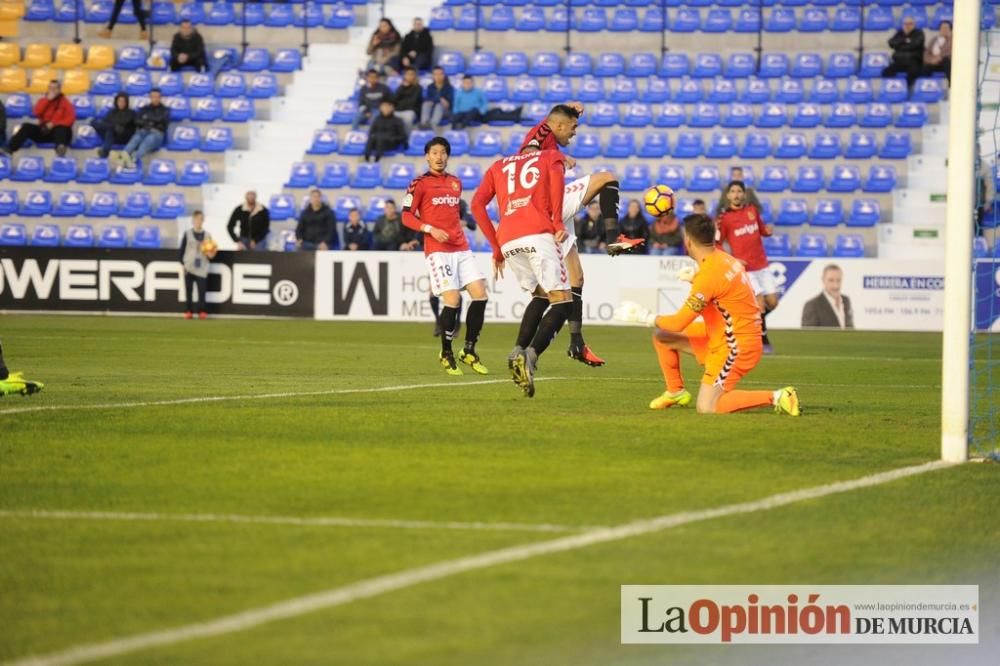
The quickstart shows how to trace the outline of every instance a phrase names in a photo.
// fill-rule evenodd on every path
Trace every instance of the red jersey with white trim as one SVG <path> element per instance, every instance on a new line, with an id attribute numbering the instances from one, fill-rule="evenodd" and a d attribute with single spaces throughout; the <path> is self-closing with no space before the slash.
<path id="1" fill-rule="evenodd" d="M 748 203 L 744 208 L 727 210 L 720 215 L 717 221 L 716 244 L 721 248 L 723 242 L 728 242 L 731 255 L 745 263 L 746 270 L 755 271 L 767 268 L 769 264 L 763 245 L 762 237 L 770 235 L 756 207 Z"/>
<path id="2" fill-rule="evenodd" d="M 534 234 L 553 234 L 565 228 L 562 219 L 562 207 L 565 182 L 565 156 L 553 149 L 516 155 L 500 159 L 487 170 L 473 198 L 471 206 L 474 217 L 493 248 L 495 257 L 500 255 L 500 247 L 511 240 Z M 495 231 L 486 211 L 486 206 L 495 196 L 500 212 L 500 227 Z"/>
<path id="3" fill-rule="evenodd" d="M 560 146 L 555 136 L 547 122 L 547 120 L 543 120 L 526 134 L 520 149 L 522 151 L 527 147 L 532 147 L 538 150 L 560 150 Z"/>
<path id="4" fill-rule="evenodd" d="M 427 255 L 437 252 L 456 252 L 470 250 L 461 218 L 460 209 L 462 186 L 459 178 L 446 172 L 439 174 L 429 171 L 411 181 L 402 203 L 402 221 L 405 226 L 416 231 L 422 231 L 422 226 L 426 224 L 444 231 L 450 236 L 446 242 L 437 241 L 429 232 L 424 234 L 424 251 Z"/>

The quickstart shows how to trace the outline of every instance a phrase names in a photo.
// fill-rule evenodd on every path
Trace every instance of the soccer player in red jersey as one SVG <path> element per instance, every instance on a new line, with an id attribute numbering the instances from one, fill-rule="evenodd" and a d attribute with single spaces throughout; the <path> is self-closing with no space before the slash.
<path id="1" fill-rule="evenodd" d="M 571 343 L 567 353 L 570 357 L 593 367 L 604 365 L 605 361 L 596 355 L 585 342 L 582 333 L 582 296 L 584 276 L 576 245 L 575 216 L 595 198 L 599 198 L 609 254 L 616 254 L 629 251 L 634 243 L 622 243 L 625 237 L 618 237 L 619 182 L 615 173 L 601 172 L 581 177 L 564 185 L 563 222 L 567 229 L 567 237 L 561 247 L 569 271 L 573 302 L 569 319 Z M 520 149 L 521 153 L 539 150 L 557 150 L 568 145 L 576 133 L 578 121 L 584 110 L 582 104 L 576 102 L 554 106 L 546 118 L 527 133 Z M 548 305 L 545 299 L 531 301 L 526 312 L 529 317 L 540 319 Z M 566 158 L 567 168 L 572 168 L 576 163 L 572 158 Z"/>
<path id="2" fill-rule="evenodd" d="M 772 234 L 773 228 L 762 220 L 759 209 L 754 205 L 746 202 L 746 189 L 743 181 L 731 181 L 726 187 L 726 197 L 728 201 L 728 208 L 720 214 L 717 223 L 717 243 L 721 248 L 723 243 L 728 243 L 731 255 L 741 261 L 745 267 L 759 305 L 764 317 L 778 305 L 778 286 L 774 276 L 769 267 L 768 259 L 761 239 Z M 764 353 L 772 353 L 773 349 L 768 339 L 766 327 L 762 319 L 762 337 Z"/>
<path id="3" fill-rule="evenodd" d="M 565 179 L 565 158 L 559 151 L 543 150 L 506 157 L 497 161 L 487 170 L 471 202 L 471 210 L 480 229 L 488 240 L 493 251 L 494 277 L 503 275 L 504 266 L 509 267 L 523 289 L 535 295 L 532 303 L 545 302 L 548 312 L 538 320 L 525 313 L 509 365 L 514 380 L 530 398 L 534 396 L 534 375 L 537 359 L 547 348 L 567 320 L 573 303 L 568 273 L 561 247 L 568 234 L 562 219 Z M 500 211 L 500 224 L 495 230 L 487 212 L 487 206 L 495 197 Z"/>
<path id="4" fill-rule="evenodd" d="M 450 143 L 442 137 L 434 137 L 425 144 L 425 157 L 430 170 L 412 181 L 403 200 L 402 223 L 409 228 L 424 233 L 424 250 L 429 270 L 432 294 L 440 297 L 443 304 L 440 319 L 442 329 L 440 362 L 449 375 L 462 375 L 462 370 L 457 365 L 452 346 L 460 304 L 460 291 L 465 290 L 472 300 L 467 312 L 465 346 L 458 359 L 479 374 L 488 374 L 475 349 L 484 322 L 487 299 L 485 276 L 478 268 L 464 232 L 460 211 L 462 188 L 459 178 L 446 172 L 451 149 Z"/>

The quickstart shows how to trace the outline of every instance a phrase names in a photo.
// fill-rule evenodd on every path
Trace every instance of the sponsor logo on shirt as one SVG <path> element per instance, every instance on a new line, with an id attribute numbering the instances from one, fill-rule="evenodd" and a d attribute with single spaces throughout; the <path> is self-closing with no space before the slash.
<path id="1" fill-rule="evenodd" d="M 741 227 L 735 228 L 732 234 L 736 237 L 739 237 L 747 235 L 752 235 L 758 232 L 758 228 L 757 224 L 748 224 Z"/>
<path id="2" fill-rule="evenodd" d="M 506 209 L 503 215 L 511 215 L 516 210 L 528 206 L 531 200 L 530 196 L 522 198 L 510 200 Z"/>
<path id="3" fill-rule="evenodd" d="M 529 254 L 538 252 L 534 246 L 525 246 L 523 247 L 516 247 L 509 250 L 505 252 L 503 256 L 506 258 L 510 258 L 512 256 L 520 254 Z"/>
<path id="4" fill-rule="evenodd" d="M 451 195 L 446 195 L 432 198 L 430 202 L 434 205 L 442 205 L 456 207 L 460 205 L 460 200 L 458 197 Z"/>

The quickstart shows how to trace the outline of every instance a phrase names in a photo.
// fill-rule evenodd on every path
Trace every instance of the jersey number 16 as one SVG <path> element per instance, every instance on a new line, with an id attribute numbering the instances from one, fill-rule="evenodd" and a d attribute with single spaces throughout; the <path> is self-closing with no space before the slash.
<path id="1" fill-rule="evenodd" d="M 540 174 L 540 170 L 534 166 L 539 160 L 539 155 L 522 162 L 513 161 L 506 164 L 501 170 L 507 175 L 507 191 L 509 195 L 514 194 L 519 184 L 521 190 L 531 190 L 538 182 Z M 514 183 L 516 179 L 518 183 Z"/>

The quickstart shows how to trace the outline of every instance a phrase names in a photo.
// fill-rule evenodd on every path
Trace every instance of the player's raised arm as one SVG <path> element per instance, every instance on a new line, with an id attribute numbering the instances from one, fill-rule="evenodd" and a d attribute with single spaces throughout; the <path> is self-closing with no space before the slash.
<path id="1" fill-rule="evenodd" d="M 470 208 L 478 227 L 482 232 L 489 243 L 495 260 L 502 260 L 502 255 L 494 226 L 488 215 L 487 206 L 494 197 L 496 193 L 492 170 L 488 170 L 484 176 L 471 201 Z"/>

